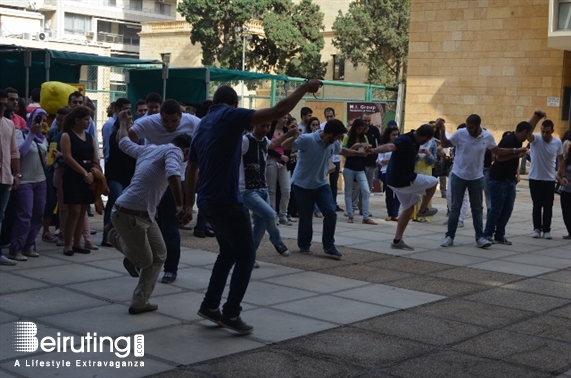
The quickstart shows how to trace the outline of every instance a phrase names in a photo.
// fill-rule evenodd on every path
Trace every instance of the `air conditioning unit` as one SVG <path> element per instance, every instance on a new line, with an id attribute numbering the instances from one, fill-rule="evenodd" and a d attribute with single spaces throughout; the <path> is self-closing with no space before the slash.
<path id="1" fill-rule="evenodd" d="M 31 40 L 31 34 L 29 33 L 22 33 L 22 39 L 27 40 Z"/>
<path id="2" fill-rule="evenodd" d="M 94 32 L 86 32 L 85 35 L 86 38 L 89 39 L 93 39 L 94 37 Z"/>
<path id="3" fill-rule="evenodd" d="M 36 35 L 36 40 L 39 41 L 47 41 L 48 39 L 48 33 L 44 32 L 38 32 Z"/>

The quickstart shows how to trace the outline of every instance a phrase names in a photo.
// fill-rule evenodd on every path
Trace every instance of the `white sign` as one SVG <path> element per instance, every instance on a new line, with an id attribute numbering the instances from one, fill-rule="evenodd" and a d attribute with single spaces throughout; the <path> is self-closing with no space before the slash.
<path id="1" fill-rule="evenodd" d="M 548 97 L 547 100 L 547 106 L 550 107 L 560 107 L 560 97 Z"/>

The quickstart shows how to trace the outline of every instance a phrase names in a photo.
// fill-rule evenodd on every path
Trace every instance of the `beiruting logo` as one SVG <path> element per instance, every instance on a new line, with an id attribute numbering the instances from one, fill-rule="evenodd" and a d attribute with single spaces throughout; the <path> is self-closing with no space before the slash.
<path id="1" fill-rule="evenodd" d="M 14 349 L 18 352 L 36 352 L 38 348 L 47 353 L 51 352 L 92 353 L 110 352 L 115 354 L 118 358 L 125 358 L 130 355 L 131 347 L 131 337 L 121 336 L 114 338 L 107 336 L 98 336 L 95 331 L 92 335 L 89 331 L 85 336 L 80 337 L 80 345 L 76 347 L 77 336 L 61 336 L 59 331 L 55 337 L 46 336 L 40 340 L 36 337 L 37 333 L 37 325 L 33 322 L 13 322 Z M 134 357 L 144 357 L 144 335 L 140 334 L 133 335 Z M 104 344 L 108 341 L 108 345 Z"/>

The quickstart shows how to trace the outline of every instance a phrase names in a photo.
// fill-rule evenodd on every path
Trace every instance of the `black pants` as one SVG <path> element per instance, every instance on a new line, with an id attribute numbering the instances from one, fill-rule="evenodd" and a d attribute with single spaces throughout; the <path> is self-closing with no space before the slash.
<path id="1" fill-rule="evenodd" d="M 571 236 L 571 192 L 561 191 L 561 197 L 560 197 L 562 213 L 564 222 L 565 225 L 569 236 L 570 234 Z"/>
<path id="2" fill-rule="evenodd" d="M 530 192 L 533 204 L 532 216 L 533 218 L 533 228 L 543 232 L 551 232 L 552 213 L 554 200 L 554 195 L 555 181 L 534 180 L 530 179 L 529 182 Z"/>
<path id="3" fill-rule="evenodd" d="M 338 181 L 340 173 L 340 162 L 335 162 L 333 163 L 336 167 L 336 168 L 333 172 L 329 174 L 329 181 L 334 203 L 335 203 L 336 207 L 338 207 L 337 201 L 338 187 Z"/>

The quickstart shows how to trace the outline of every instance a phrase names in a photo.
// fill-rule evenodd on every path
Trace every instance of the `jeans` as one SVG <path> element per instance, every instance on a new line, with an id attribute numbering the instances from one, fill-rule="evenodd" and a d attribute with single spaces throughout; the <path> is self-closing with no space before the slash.
<path id="1" fill-rule="evenodd" d="M 10 193 L 12 185 L 8 184 L 0 184 L 0 229 L 2 229 L 2 222 L 4 218 L 5 211 L 10 197 Z M 3 256 L 1 249 L 0 250 L 0 256 Z"/>
<path id="2" fill-rule="evenodd" d="M 329 174 L 329 183 L 331 190 L 333 200 L 337 208 L 338 183 L 338 182 L 340 171 L 340 162 L 333 162 L 336 168 L 333 172 Z"/>
<path id="3" fill-rule="evenodd" d="M 516 196 L 516 182 L 512 181 L 496 181 L 492 180 L 488 182 L 488 190 L 491 202 L 491 206 L 488 215 L 484 233 L 486 237 L 493 237 L 497 240 L 502 240 L 505 236 L 505 229 L 513 210 Z"/>
<path id="4" fill-rule="evenodd" d="M 107 182 L 109 189 L 109 194 L 105 209 L 104 216 L 104 226 L 108 224 L 111 220 L 111 213 L 114 205 L 117 199 L 122 193 L 125 187 L 117 181 L 109 180 Z M 102 241 L 103 242 L 107 241 L 107 235 L 104 231 Z"/>
<path id="5" fill-rule="evenodd" d="M 386 183 L 386 173 L 381 173 L 380 178 L 383 183 L 383 187 L 385 191 L 385 200 L 387 212 L 387 215 L 396 219 L 398 216 L 400 206 L 400 202 L 398 198 L 392 189 Z"/>
<path id="6" fill-rule="evenodd" d="M 161 231 L 167 250 L 167 257 L 164 266 L 164 272 L 177 273 L 178 266 L 180 258 L 180 238 L 178 218 L 176 216 L 176 205 L 170 188 L 167 189 L 161 200 L 157 209 L 157 223 Z"/>
<path id="7" fill-rule="evenodd" d="M 295 196 L 297 201 L 299 214 L 298 235 L 298 246 L 301 248 L 310 248 L 313 233 L 312 222 L 314 205 L 317 204 L 323 215 L 323 231 L 322 242 L 324 250 L 328 250 L 334 247 L 334 236 L 337 216 L 336 213 L 336 207 L 332 199 L 330 188 L 327 184 L 315 189 L 308 189 L 302 188 L 296 185 L 293 185 Z"/>
<path id="8" fill-rule="evenodd" d="M 287 169 L 284 164 L 282 168 L 278 168 L 278 161 L 274 159 L 268 159 L 267 161 L 266 176 L 268 185 L 269 199 L 269 203 L 272 209 L 279 213 L 279 218 L 282 220 L 287 218 L 287 210 L 290 197 L 291 184 L 290 181 L 290 173 Z M 276 210 L 276 200 L 278 183 L 279 181 L 280 195 L 279 207 Z"/>
<path id="9" fill-rule="evenodd" d="M 249 212 L 243 204 L 221 204 L 209 202 L 200 206 L 199 211 L 203 212 L 204 216 L 210 223 L 213 229 L 220 248 L 220 252 L 213 267 L 209 285 L 202 303 L 200 307 L 208 309 L 215 309 L 219 307 L 229 273 L 233 269 L 227 301 L 223 306 L 224 315 L 231 318 L 239 316 L 242 309 L 240 305 L 248 286 L 255 261 L 255 252 L 252 229 Z"/>
<path id="10" fill-rule="evenodd" d="M 563 218 L 564 223 L 566 227 L 568 235 L 571 235 L 571 192 L 561 191 L 560 199 Z"/>
<path id="11" fill-rule="evenodd" d="M 445 235 L 454 239 L 457 229 L 463 200 L 466 189 L 468 189 L 469 197 L 476 240 L 484 236 L 483 229 L 483 183 L 484 179 L 482 178 L 474 180 L 464 180 L 451 173 L 450 176 L 449 188 L 448 189 L 451 193 L 452 203 L 448 220 L 448 231 Z"/>
<path id="12" fill-rule="evenodd" d="M 207 231 L 211 226 L 210 225 L 200 210 L 198 210 L 196 223 L 194 229 L 195 231 L 199 232 L 203 232 Z"/>
<path id="13" fill-rule="evenodd" d="M 16 214 L 13 224 L 10 249 L 10 254 L 15 255 L 19 253 L 33 250 L 35 247 L 35 240 L 42 226 L 44 209 L 46 198 L 46 181 L 35 183 L 22 184 L 13 193 L 15 204 Z"/>
<path id="14" fill-rule="evenodd" d="M 273 245 L 283 244 L 276 222 L 276 212 L 270 207 L 268 189 L 255 189 L 253 190 L 247 190 L 243 192 L 243 196 L 244 204 L 248 209 L 254 213 L 254 218 L 253 239 L 256 252 L 267 229 L 270 240 Z"/>
<path id="15" fill-rule="evenodd" d="M 490 170 L 489 168 L 485 168 L 483 172 L 484 176 L 484 184 L 483 182 L 484 188 L 484 193 L 486 205 L 487 214 L 489 214 L 492 203 L 489 191 L 489 184 L 488 186 L 489 180 L 489 174 Z"/>
<path id="16" fill-rule="evenodd" d="M 345 203 L 349 217 L 353 217 L 353 209 L 352 205 L 353 197 L 353 180 L 356 179 L 358 184 L 362 199 L 362 207 L 363 219 L 365 220 L 369 218 L 369 210 L 370 188 L 367 179 L 365 171 L 354 171 L 350 169 L 345 168 L 343 171 L 343 175 L 345 183 Z"/>
<path id="17" fill-rule="evenodd" d="M 545 232 L 551 232 L 552 213 L 554 200 L 554 195 L 555 181 L 531 180 L 530 178 L 529 183 L 530 192 L 533 204 L 532 216 L 534 229 Z"/>

